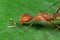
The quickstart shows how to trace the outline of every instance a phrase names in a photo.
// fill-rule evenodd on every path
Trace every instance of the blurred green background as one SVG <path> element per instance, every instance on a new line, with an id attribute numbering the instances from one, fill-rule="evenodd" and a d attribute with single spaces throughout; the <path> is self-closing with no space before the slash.
<path id="1" fill-rule="evenodd" d="M 54 3 L 60 0 L 0 0 L 0 40 L 42 40 L 42 38 L 45 38 L 43 37 L 47 35 L 55 29 L 55 27 L 52 27 L 54 26 L 47 24 L 49 25 L 44 25 L 44 27 L 40 25 L 41 26 L 35 25 L 36 26 L 33 25 L 27 32 L 21 33 L 25 28 L 27 25 L 28 27 L 28 24 L 24 25 L 17 25 L 16 28 L 7 28 L 8 25 L 9 27 L 9 19 L 12 18 L 13 18 L 14 21 L 18 22 L 20 17 L 25 13 L 27 13 L 31 15 L 32 16 L 36 15 L 36 14 L 40 13 L 39 9 L 43 11 L 46 9 L 48 9 L 47 13 L 48 12 L 53 13 L 57 10 L 60 5 L 60 2 L 56 4 L 51 8 L 49 10 L 48 6 L 49 7 Z M 46 39 L 47 40 L 60 40 L 60 30 L 56 31 L 56 32 L 49 35 Z"/>

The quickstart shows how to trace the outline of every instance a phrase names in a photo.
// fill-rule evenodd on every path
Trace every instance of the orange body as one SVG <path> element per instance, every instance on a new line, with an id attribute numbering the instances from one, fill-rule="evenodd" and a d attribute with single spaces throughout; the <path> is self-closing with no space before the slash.
<path id="1" fill-rule="evenodd" d="M 25 14 L 21 17 L 20 24 L 24 24 L 24 22 L 27 22 L 31 20 L 32 18 L 29 14 Z"/>
<path id="2" fill-rule="evenodd" d="M 32 18 L 29 14 L 25 14 L 21 17 L 20 24 L 24 24 L 24 22 L 27 22 L 31 20 L 39 20 L 44 22 L 49 21 L 51 21 L 53 19 L 53 15 L 50 14 L 46 12 L 43 12 L 38 14 Z"/>
<path id="3" fill-rule="evenodd" d="M 40 20 L 44 22 L 49 21 L 53 19 L 53 15 L 50 14 L 45 12 L 41 12 L 43 13 L 37 14 L 36 17 L 35 15 L 33 19 L 36 20 Z"/>

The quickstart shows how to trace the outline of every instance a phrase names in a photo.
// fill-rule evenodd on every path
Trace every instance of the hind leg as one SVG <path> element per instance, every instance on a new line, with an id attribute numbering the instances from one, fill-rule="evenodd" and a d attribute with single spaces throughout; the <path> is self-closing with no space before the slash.
<path id="1" fill-rule="evenodd" d="M 60 6 L 56 12 L 57 14 L 59 12 L 60 8 Z"/>
<path id="2" fill-rule="evenodd" d="M 51 8 L 55 5 L 60 2 L 60 0 L 54 3 L 49 7 L 44 11 L 46 11 Z"/>
<path id="3" fill-rule="evenodd" d="M 58 27 L 56 28 L 60 28 L 60 26 L 59 25 L 54 23 L 55 22 L 48 21 L 49 24 L 53 24 L 51 25 Z"/>
<path id="4" fill-rule="evenodd" d="M 42 40 L 46 40 L 47 37 L 53 33 L 54 33 L 58 30 L 60 29 L 60 25 L 59 27 L 58 25 L 53 23 L 53 25 L 51 22 L 47 22 L 50 24 L 52 24 L 52 25 L 58 27 L 55 29 L 43 38 L 42 39 Z"/>

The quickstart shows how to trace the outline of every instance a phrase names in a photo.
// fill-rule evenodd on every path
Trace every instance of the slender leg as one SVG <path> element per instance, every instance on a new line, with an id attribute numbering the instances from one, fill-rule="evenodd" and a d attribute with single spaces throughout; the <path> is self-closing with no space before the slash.
<path id="1" fill-rule="evenodd" d="M 47 37 L 51 34 L 56 32 L 59 28 L 54 29 L 51 33 L 50 33 L 40 40 L 46 40 Z"/>
<path id="2" fill-rule="evenodd" d="M 54 6 L 55 5 L 60 2 L 60 0 L 54 3 L 49 7 L 45 10 L 45 12 L 50 8 Z"/>
<path id="3" fill-rule="evenodd" d="M 35 22 L 33 22 L 27 27 L 26 27 L 24 31 L 26 32 L 33 24 Z"/>
<path id="4" fill-rule="evenodd" d="M 55 29 L 50 33 L 43 38 L 42 39 L 42 40 L 46 40 L 46 39 L 50 34 L 54 33 L 58 30 L 60 29 L 60 25 L 59 27 L 58 25 L 53 23 L 52 25 L 56 26 L 58 28 Z M 50 24 L 51 24 L 51 22 L 47 22 Z"/>
<path id="5" fill-rule="evenodd" d="M 58 12 L 59 12 L 60 8 L 60 6 L 57 11 L 53 14 L 53 18 L 59 17 L 60 15 Z"/>
<path id="6" fill-rule="evenodd" d="M 56 12 L 57 14 L 59 12 L 60 8 L 60 6 Z"/>
<path id="7" fill-rule="evenodd" d="M 60 29 L 60 26 L 56 24 L 52 24 L 55 26 Z"/>
<path id="8" fill-rule="evenodd" d="M 40 12 L 44 12 L 43 11 L 39 9 Z"/>

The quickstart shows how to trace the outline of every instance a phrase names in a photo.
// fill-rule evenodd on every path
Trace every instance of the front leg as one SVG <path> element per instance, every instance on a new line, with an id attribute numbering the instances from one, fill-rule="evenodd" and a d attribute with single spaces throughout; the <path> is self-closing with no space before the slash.
<path id="1" fill-rule="evenodd" d="M 25 32 L 34 24 L 34 20 L 29 26 L 24 29 L 24 33 Z"/>

